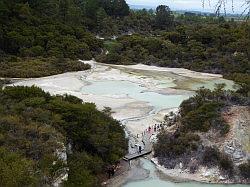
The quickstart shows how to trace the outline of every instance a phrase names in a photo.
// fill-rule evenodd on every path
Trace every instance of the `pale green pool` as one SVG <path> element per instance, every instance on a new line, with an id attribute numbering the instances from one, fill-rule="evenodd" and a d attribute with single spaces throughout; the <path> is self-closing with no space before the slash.
<path id="1" fill-rule="evenodd" d="M 103 81 L 92 81 L 90 82 L 91 84 L 87 86 L 83 87 L 82 91 L 85 93 L 91 94 L 98 95 L 122 97 L 129 97 L 139 101 L 143 101 L 149 103 L 149 105 L 153 106 L 156 110 L 160 110 L 166 108 L 174 108 L 179 106 L 183 100 L 184 100 L 190 97 L 192 95 L 165 95 L 153 92 L 145 91 L 146 88 L 138 85 L 138 84 L 127 81 L 116 81 L 107 80 Z M 170 84 L 165 84 L 165 87 L 172 86 L 172 83 L 168 83 Z"/>

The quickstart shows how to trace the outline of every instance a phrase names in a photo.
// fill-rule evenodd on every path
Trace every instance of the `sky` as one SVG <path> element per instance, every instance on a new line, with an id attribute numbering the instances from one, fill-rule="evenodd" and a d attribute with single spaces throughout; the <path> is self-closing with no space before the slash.
<path id="1" fill-rule="evenodd" d="M 209 12 L 213 12 L 215 11 L 215 7 L 218 0 L 204 0 L 205 1 L 205 5 L 203 9 L 202 2 L 202 0 L 126 0 L 128 4 L 133 5 L 139 5 L 152 6 L 156 6 L 161 4 L 163 5 L 167 5 L 173 10 L 195 10 Z M 241 6 L 244 4 L 245 0 L 233 0 L 234 2 L 234 12 L 232 9 L 232 0 L 227 0 L 227 4 L 226 7 L 227 13 L 241 13 L 244 11 L 244 7 Z M 209 6 L 209 1 L 210 1 L 210 5 Z"/>

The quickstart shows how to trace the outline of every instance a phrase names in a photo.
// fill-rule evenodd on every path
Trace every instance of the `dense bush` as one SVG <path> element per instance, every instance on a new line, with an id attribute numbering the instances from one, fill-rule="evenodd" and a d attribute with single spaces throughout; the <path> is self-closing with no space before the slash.
<path id="1" fill-rule="evenodd" d="M 0 61 L 1 77 L 37 77 L 60 73 L 67 71 L 73 71 L 87 69 L 79 63 L 74 63 L 70 60 L 82 59 L 89 60 L 93 58 L 96 54 L 100 53 L 103 45 L 102 41 L 98 39 L 86 29 L 82 21 L 84 16 L 80 14 L 84 13 L 79 11 L 79 5 L 74 1 L 59 1 L 55 0 L 47 1 L 41 1 L 37 0 L 33 1 L 16 1 L 0 0 L 0 22 L 1 26 L 0 31 Z M 60 63 L 57 63 L 57 58 L 60 58 Z"/>
<path id="2" fill-rule="evenodd" d="M 5 149 L 1 147 L 0 148 L 0 186 L 26 186 L 33 185 L 37 184 L 35 173 L 34 171 L 35 171 L 33 167 L 34 163 L 33 161 L 24 157 L 17 153 L 14 153 Z M 0 139 L 2 138 L 4 137 L 0 137 Z"/>
<path id="3" fill-rule="evenodd" d="M 248 159 L 248 162 L 240 165 L 239 168 L 241 176 L 245 178 L 250 179 L 250 162 Z"/>
<path id="4" fill-rule="evenodd" d="M 199 131 L 206 132 L 210 129 L 215 118 L 218 118 L 219 114 L 219 104 L 215 102 L 211 102 L 209 103 L 205 103 L 201 106 L 197 108 L 194 110 L 189 111 L 186 115 L 182 117 L 182 123 L 185 129 L 185 130 L 192 131 Z"/>
<path id="5" fill-rule="evenodd" d="M 69 167 L 69 179 L 67 184 L 72 185 L 85 185 L 99 184 L 100 180 L 97 176 L 105 172 L 105 167 L 117 161 L 126 153 L 127 147 L 124 131 L 120 124 L 105 113 L 97 110 L 94 104 L 86 103 L 82 104 L 81 100 L 72 96 L 51 96 L 35 86 L 31 87 L 7 87 L 0 91 L 0 141 L 1 167 L 6 169 L 0 169 L 0 177 L 6 177 L 0 182 L 3 187 L 9 184 L 15 186 L 29 185 L 34 183 L 42 185 L 51 184 L 65 167 Z M 63 152 L 63 145 L 71 144 L 71 149 L 67 151 L 68 160 L 68 164 L 59 157 L 56 152 Z M 9 161 L 13 156 L 13 164 Z"/>
<path id="6" fill-rule="evenodd" d="M 71 71 L 81 71 L 85 70 L 90 69 L 90 65 L 74 60 L 67 59 L 65 58 L 28 58 L 26 59 L 18 59 L 14 61 L 0 62 L 0 77 L 8 77 L 12 78 L 14 77 L 23 78 L 38 77 L 42 77 L 57 74 L 63 73 Z"/>
<path id="7" fill-rule="evenodd" d="M 220 153 L 218 149 L 214 147 L 205 147 L 204 154 L 203 153 L 202 163 L 207 166 L 212 167 L 218 165 L 218 163 L 220 159 Z"/>
<path id="8" fill-rule="evenodd" d="M 158 141 L 154 146 L 155 155 L 159 157 L 172 158 L 174 158 L 184 154 L 185 153 L 193 151 L 197 149 L 199 140 L 200 140 L 199 136 L 193 133 L 185 133 L 187 134 L 177 132 L 173 134 L 164 131 L 157 135 Z"/>
<path id="9" fill-rule="evenodd" d="M 210 167 L 219 166 L 222 170 L 227 172 L 228 174 L 232 174 L 233 170 L 234 169 L 232 160 L 228 156 L 223 153 L 222 153 L 217 149 L 219 148 L 213 147 L 205 147 L 205 149 L 203 153 L 202 162 L 202 164 Z"/>
<path id="10" fill-rule="evenodd" d="M 181 118 L 180 120 L 182 125 L 180 127 L 182 131 L 192 132 L 195 131 L 202 132 L 206 132 L 211 129 L 215 129 L 219 131 L 224 136 L 229 130 L 229 126 L 223 119 L 221 115 L 221 110 L 229 104 L 234 104 L 238 103 L 234 101 L 231 96 L 232 92 L 223 90 L 225 85 L 219 84 L 213 91 L 203 88 L 197 90 L 196 95 L 183 102 L 180 106 L 180 114 Z"/>
<path id="11" fill-rule="evenodd" d="M 221 153 L 220 155 L 219 164 L 220 168 L 225 171 L 226 171 L 230 174 L 232 174 L 234 168 L 232 160 L 230 159 L 228 155 Z"/>

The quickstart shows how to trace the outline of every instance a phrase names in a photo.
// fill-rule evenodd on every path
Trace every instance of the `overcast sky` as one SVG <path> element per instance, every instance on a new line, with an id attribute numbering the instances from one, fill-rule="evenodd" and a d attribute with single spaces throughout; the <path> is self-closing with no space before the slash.
<path id="1" fill-rule="evenodd" d="M 171 9 L 176 10 L 193 10 L 206 11 L 213 12 L 215 9 L 216 2 L 219 0 L 210 0 L 211 4 L 209 6 L 209 0 L 205 0 L 205 6 L 203 10 L 202 4 L 202 0 L 127 0 L 127 3 L 133 5 L 139 5 L 152 6 L 156 6 L 160 4 L 168 5 Z M 235 13 L 239 13 L 243 12 L 244 8 L 244 7 L 241 6 L 244 4 L 245 0 L 233 0 L 234 2 L 234 11 Z M 226 9 L 227 7 L 227 12 L 232 13 L 232 0 L 227 0 L 228 3 L 227 4 Z"/>

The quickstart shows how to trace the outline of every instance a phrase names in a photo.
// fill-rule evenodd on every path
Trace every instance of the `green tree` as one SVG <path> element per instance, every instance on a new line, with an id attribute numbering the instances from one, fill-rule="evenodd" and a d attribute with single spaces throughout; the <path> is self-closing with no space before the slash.
<path id="1" fill-rule="evenodd" d="M 107 25 L 109 24 L 108 21 L 109 21 L 108 18 L 107 14 L 103 8 L 99 8 L 97 12 L 96 17 L 97 31 L 101 33 L 106 33 L 107 31 Z"/>
<path id="2" fill-rule="evenodd" d="M 60 0 L 59 3 L 59 15 L 64 22 L 66 22 L 66 20 L 68 15 L 69 7 L 69 0 Z"/>
<path id="3" fill-rule="evenodd" d="M 108 15 L 118 17 L 123 17 L 129 15 L 129 7 L 125 0 L 105 0 L 101 1 L 102 6 L 105 10 Z"/>
<path id="4" fill-rule="evenodd" d="M 156 10 L 155 24 L 157 28 L 161 29 L 165 29 L 173 26 L 173 22 L 174 18 L 171 11 L 169 7 L 165 5 L 161 5 L 157 7 Z"/>
<path id="5" fill-rule="evenodd" d="M 125 0 L 114 0 L 113 3 L 113 15 L 119 17 L 121 17 L 129 15 L 129 7 Z"/>

